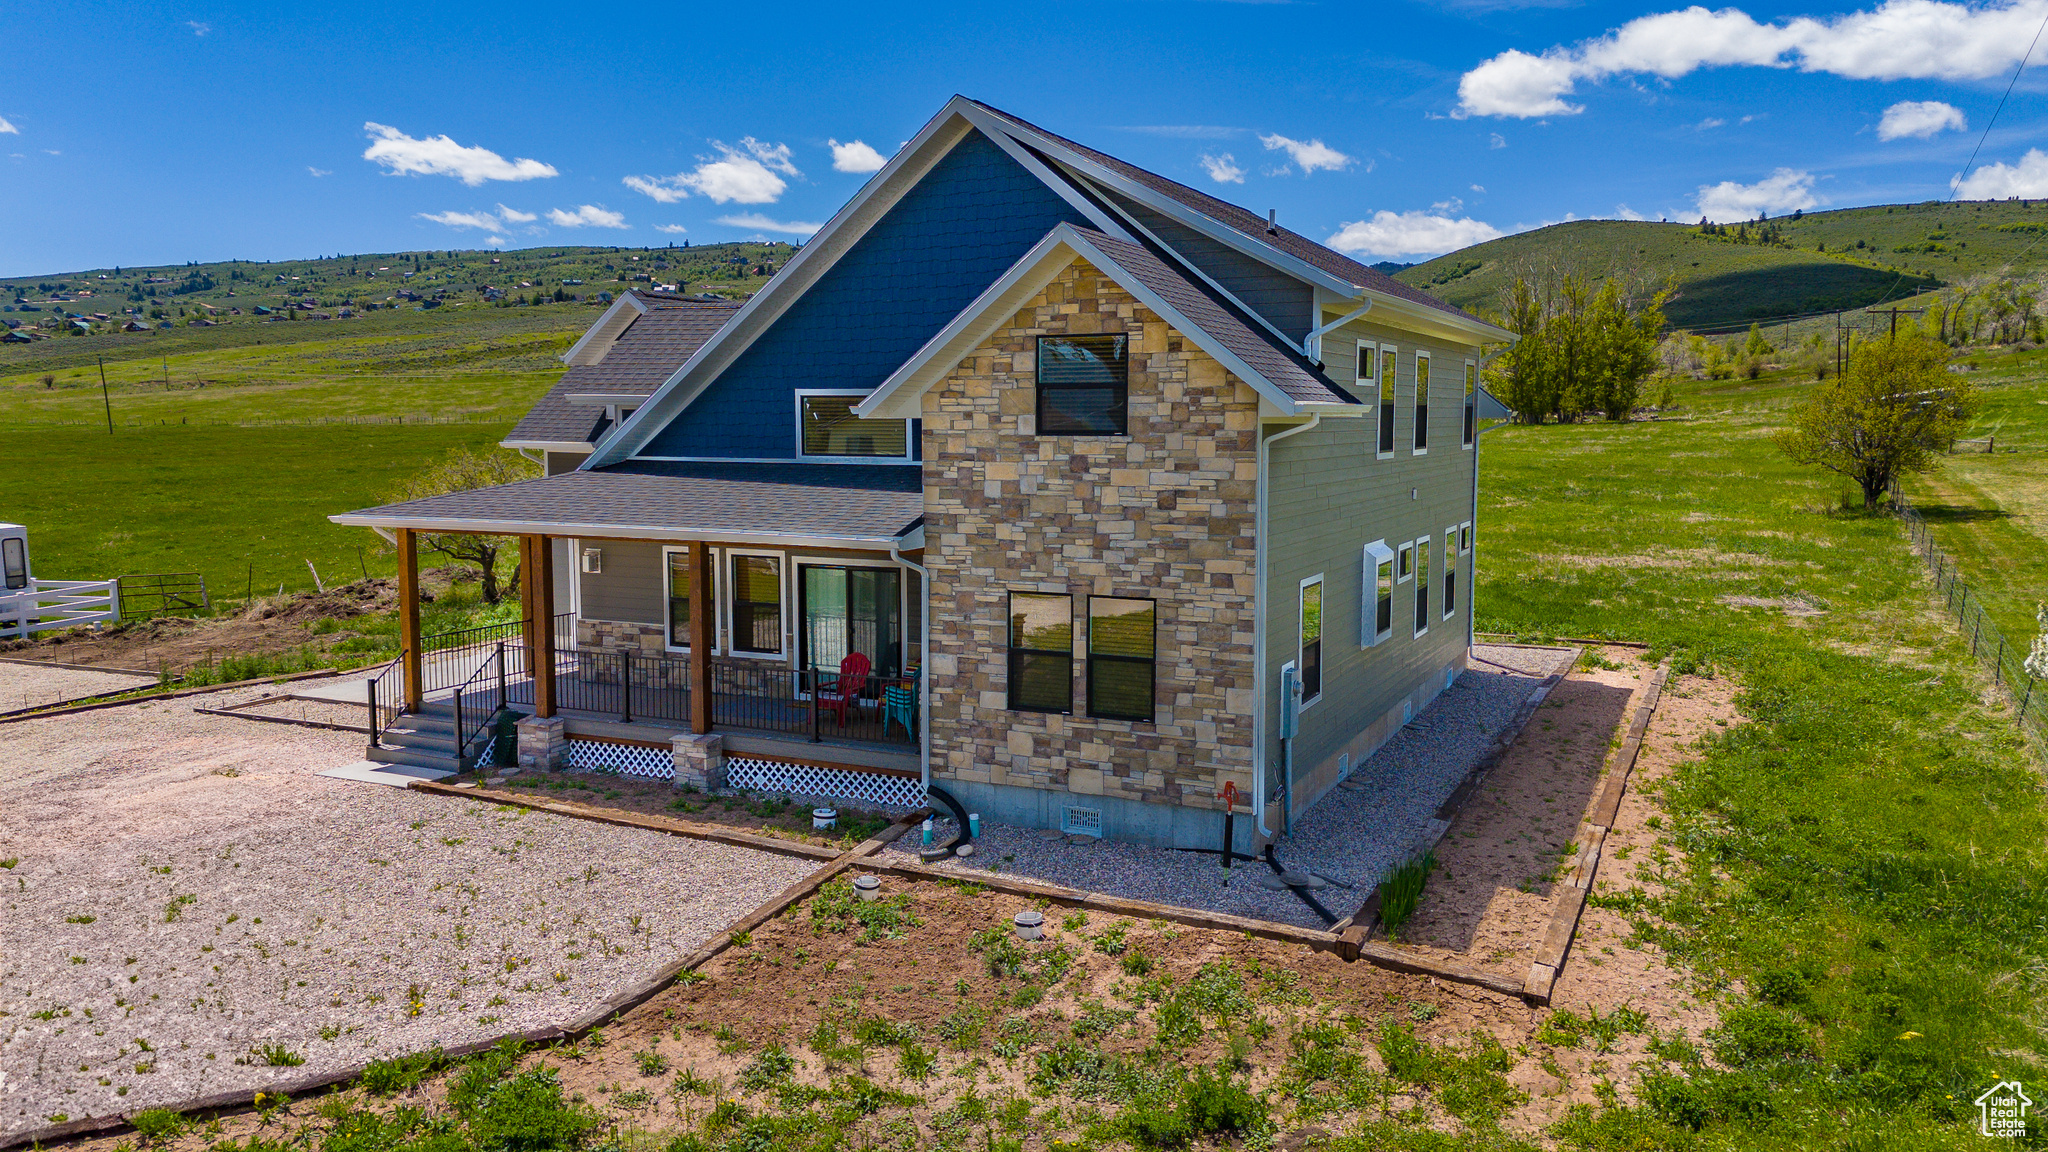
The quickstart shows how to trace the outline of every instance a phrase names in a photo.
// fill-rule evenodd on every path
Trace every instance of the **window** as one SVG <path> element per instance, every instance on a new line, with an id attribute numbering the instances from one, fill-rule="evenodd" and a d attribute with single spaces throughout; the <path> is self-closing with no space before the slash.
<path id="1" fill-rule="evenodd" d="M 0 541 L 0 567 L 4 567 L 4 587 L 9 590 L 17 590 L 27 587 L 29 582 L 26 559 L 25 542 L 21 537 L 10 537 Z"/>
<path id="2" fill-rule="evenodd" d="M 1444 533 L 1443 594 L 1442 615 L 1447 620 L 1455 614 L 1457 605 L 1457 579 L 1458 573 L 1457 554 L 1458 526 L 1446 526 Z"/>
<path id="3" fill-rule="evenodd" d="M 1428 354 L 1419 352 L 1415 356 L 1414 429 L 1413 452 L 1424 453 L 1428 447 L 1428 399 L 1430 384 L 1430 358 Z"/>
<path id="4" fill-rule="evenodd" d="M 1463 447 L 1470 448 L 1474 445 L 1476 436 L 1477 364 L 1473 361 L 1468 359 L 1465 363 L 1465 380 L 1463 422 Z"/>
<path id="5" fill-rule="evenodd" d="M 756 655 L 781 655 L 783 649 L 781 557 L 739 554 L 732 557 L 731 588 L 731 646 L 735 652 Z"/>
<path id="6" fill-rule="evenodd" d="M 1154 720 L 1156 637 L 1156 603 L 1152 600 L 1090 596 L 1089 603 L 1087 714 L 1094 717 L 1149 722 Z"/>
<path id="7" fill-rule="evenodd" d="M 1300 618 L 1297 668 L 1302 690 L 1302 703 L 1305 707 L 1320 697 L 1322 682 L 1321 669 L 1323 601 L 1323 576 L 1319 574 L 1302 581 L 1300 588 Z"/>
<path id="8" fill-rule="evenodd" d="M 1397 570 L 1397 582 L 1405 583 L 1414 576 L 1414 545 L 1410 543 L 1404 543 L 1399 546 Z"/>
<path id="9" fill-rule="evenodd" d="M 688 550 L 672 550 L 667 553 L 669 620 L 668 646 L 675 648 L 688 648 L 690 644 L 690 621 L 691 587 L 690 557 Z M 715 603 L 715 583 L 716 561 L 714 557 L 708 567 L 713 577 L 714 587 L 711 591 Z M 712 649 L 716 651 L 716 629 L 714 623 Z"/>
<path id="10" fill-rule="evenodd" d="M 1460 526 L 1458 550 L 1460 555 L 1470 556 L 1473 546 L 1473 522 L 1466 522 Z"/>
<path id="11" fill-rule="evenodd" d="M 1126 435 L 1128 349 L 1125 335 L 1102 336 L 1040 337 L 1037 344 L 1037 432 L 1042 435 Z"/>
<path id="12" fill-rule="evenodd" d="M 1071 595 L 1012 592 L 1009 599 L 1008 706 L 1014 710 L 1069 714 L 1072 704 L 1072 652 L 1073 648 Z"/>
<path id="13" fill-rule="evenodd" d="M 1426 634 L 1429 628 L 1430 564 L 1431 540 L 1427 536 L 1416 541 L 1414 548 L 1416 566 L 1414 596 L 1414 636 L 1420 637 Z"/>
<path id="14" fill-rule="evenodd" d="M 799 392 L 797 396 L 798 414 L 798 456 L 807 459 L 905 459 L 909 453 L 908 421 L 903 419 L 871 419 L 855 416 L 850 410 L 867 395 L 857 392 Z"/>
<path id="15" fill-rule="evenodd" d="M 1376 389 L 1378 360 L 1378 345 L 1365 341 L 1356 341 L 1356 376 L 1359 395 L 1369 395 Z"/>
<path id="16" fill-rule="evenodd" d="M 1395 450 L 1395 382 L 1397 362 L 1397 349 L 1385 346 L 1382 350 L 1379 378 L 1379 431 L 1378 452 L 1381 457 L 1390 456 Z"/>
<path id="17" fill-rule="evenodd" d="M 1362 601 L 1360 617 L 1360 648 L 1372 647 L 1389 638 L 1392 632 L 1393 593 L 1395 581 L 1395 556 L 1383 541 L 1374 541 L 1364 547 L 1362 565 Z"/>

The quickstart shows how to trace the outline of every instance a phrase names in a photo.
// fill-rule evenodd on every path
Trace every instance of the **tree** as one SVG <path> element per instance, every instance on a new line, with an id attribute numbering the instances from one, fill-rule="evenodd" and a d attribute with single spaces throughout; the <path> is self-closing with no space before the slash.
<path id="1" fill-rule="evenodd" d="M 1772 355 L 1776 350 L 1765 338 L 1758 323 L 1753 323 L 1747 335 L 1743 348 L 1743 355 L 1748 358 L 1761 359 Z"/>
<path id="2" fill-rule="evenodd" d="M 504 451 L 483 451 L 459 446 L 440 462 L 399 483 L 386 497 L 389 502 L 397 503 L 515 482 L 540 476 L 538 467 L 515 453 Z M 496 569 L 499 553 L 509 537 L 442 533 L 421 533 L 418 538 L 419 547 L 476 565 L 480 569 L 481 591 L 486 603 L 498 604 L 503 596 Z M 511 582 L 516 586 L 520 570 L 515 563 Z"/>
<path id="3" fill-rule="evenodd" d="M 1816 386 L 1806 404 L 1794 415 L 1794 426 L 1775 435 L 1776 444 L 1794 461 L 1835 472 L 1859 484 L 1866 509 L 1873 509 L 1894 480 L 1903 474 L 1930 470 L 1978 410 L 1978 399 L 1972 386 L 1946 371 L 1947 349 L 1933 340 L 1907 336 L 1864 342 L 1853 351 L 1845 374 Z"/>
<path id="4" fill-rule="evenodd" d="M 1489 386 L 1514 413 L 1516 422 L 1537 423 L 1548 417 L 1569 423 L 1596 410 L 1617 421 L 1626 420 L 1635 407 L 1643 382 L 1659 367 L 1658 332 L 1662 329 L 1668 290 L 1657 291 L 1646 301 L 1631 300 L 1619 277 L 1609 275 L 1596 293 L 1587 277 L 1566 273 L 1542 291 L 1518 276 L 1505 294 L 1500 324 L 1521 337 L 1489 370 Z"/>

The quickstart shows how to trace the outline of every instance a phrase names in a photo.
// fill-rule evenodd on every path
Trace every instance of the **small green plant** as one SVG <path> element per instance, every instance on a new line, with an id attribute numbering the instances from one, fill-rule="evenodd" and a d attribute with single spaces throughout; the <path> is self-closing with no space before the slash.
<path id="1" fill-rule="evenodd" d="M 375 1096 L 387 1096 L 414 1088 L 446 1061 L 439 1051 L 435 1050 L 374 1061 L 366 1067 L 360 1080 L 366 1091 Z"/>
<path id="2" fill-rule="evenodd" d="M 1389 937 L 1396 937 L 1415 912 L 1428 877 L 1438 864 L 1432 850 L 1426 850 L 1421 854 L 1391 869 L 1382 880 L 1380 887 L 1381 904 L 1380 917 Z"/>
<path id="3" fill-rule="evenodd" d="M 795 1069 L 795 1059 L 779 1045 L 769 1045 L 740 1074 L 738 1082 L 742 1089 L 749 1092 L 763 1091 L 784 1082 Z"/>
<path id="4" fill-rule="evenodd" d="M 634 1057 L 639 1071 L 642 1076 L 652 1077 L 664 1074 L 669 1068 L 669 1059 L 655 1049 L 645 1049 L 635 1053 Z"/>
<path id="5" fill-rule="evenodd" d="M 174 896 L 165 906 L 164 922 L 168 923 L 179 921 L 183 908 L 196 902 L 196 896 L 191 894 L 182 894 Z"/>
<path id="6" fill-rule="evenodd" d="M 143 1139 L 152 1144 L 167 1142 L 180 1136 L 188 1129 L 185 1119 L 180 1113 L 164 1108 L 153 1108 L 137 1112 L 129 1117 L 129 1122 Z"/>
<path id="7" fill-rule="evenodd" d="M 97 917 L 87 914 L 80 914 L 67 917 L 66 920 L 67 923 L 84 925 L 94 923 Z"/>
<path id="8" fill-rule="evenodd" d="M 293 1067 L 305 1064 L 305 1057 L 277 1043 L 269 1043 L 250 1047 L 250 1053 L 255 1062 L 274 1067 Z"/>

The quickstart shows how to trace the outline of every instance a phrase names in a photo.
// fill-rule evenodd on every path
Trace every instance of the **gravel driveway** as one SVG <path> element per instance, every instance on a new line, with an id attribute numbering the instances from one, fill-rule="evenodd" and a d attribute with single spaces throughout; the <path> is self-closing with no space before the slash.
<path id="1" fill-rule="evenodd" d="M 125 1112 L 409 1051 L 562 1023 L 683 955 L 817 865 L 800 859 L 313 775 L 361 758 L 361 737 L 192 713 L 267 693 L 242 690 L 0 726 L 0 1085 L 0 1135 L 79 1117 Z M 270 1046 L 305 1063 L 282 1074 L 251 1050 Z"/>
<path id="2" fill-rule="evenodd" d="M 1477 663 L 1302 817 L 1276 847 L 1276 856 L 1290 869 L 1310 870 L 1339 883 L 1310 893 L 1340 918 L 1360 905 L 1387 869 L 1410 856 L 1439 807 L 1472 770 L 1544 677 L 1569 665 L 1569 650 L 1479 646 L 1473 652 L 1491 663 Z M 1272 872 L 1263 862 L 1239 862 L 1226 877 L 1217 855 L 1137 846 L 1080 836 L 1052 837 L 1043 832 L 984 821 L 974 857 L 951 859 L 936 866 L 964 874 L 997 871 L 1094 892 L 1320 928 L 1325 922 L 1295 895 L 1260 884 Z M 891 852 L 915 853 L 917 836 L 898 841 Z M 952 820 L 942 820 L 941 840 L 952 834 Z"/>
<path id="3" fill-rule="evenodd" d="M 8 711 L 141 687 L 157 682 L 155 677 L 70 668 L 32 667 L 24 664 L 0 661 L 0 712 Z"/>

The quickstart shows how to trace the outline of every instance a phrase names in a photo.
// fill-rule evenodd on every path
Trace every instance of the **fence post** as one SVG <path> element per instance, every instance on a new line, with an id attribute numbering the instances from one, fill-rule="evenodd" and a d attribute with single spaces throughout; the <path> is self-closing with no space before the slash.
<path id="1" fill-rule="evenodd" d="M 1980 607 L 1973 630 L 1971 645 L 1971 654 L 1974 659 L 1978 653 L 1978 644 L 1983 618 L 1983 613 Z M 1967 614 L 1968 606 L 1968 601 L 1966 596 L 1963 609 Z"/>
<path id="2" fill-rule="evenodd" d="M 497 669 L 498 691 L 498 707 L 501 711 L 506 707 L 508 701 L 505 662 L 505 642 L 501 640 L 497 645 L 495 656 Z"/>
<path id="3" fill-rule="evenodd" d="M 377 701 L 377 677 L 371 677 L 366 683 L 369 717 L 368 721 L 370 744 L 372 748 L 381 747 L 379 731 Z"/>
<path id="4" fill-rule="evenodd" d="M 621 723 L 631 723 L 630 697 L 631 683 L 631 653 L 623 650 L 620 654 L 621 664 Z"/>
<path id="5" fill-rule="evenodd" d="M 455 752 L 459 772 L 468 770 L 466 751 L 466 733 L 463 722 L 462 689 L 458 687 L 453 696 Z"/>
<path id="6" fill-rule="evenodd" d="M 2002 681 L 2002 663 L 2005 646 L 2001 633 L 1998 638 L 1998 649 L 1994 661 L 1994 686 L 2000 685 Z"/>
<path id="7" fill-rule="evenodd" d="M 819 723 L 819 697 L 821 686 L 819 679 L 818 669 L 814 666 L 810 671 L 809 717 L 810 723 L 810 742 L 820 742 Z M 803 671 L 799 669 L 800 684 Z"/>
<path id="8" fill-rule="evenodd" d="M 2034 677 L 2029 673 L 2026 691 L 2021 702 L 2018 714 L 2018 724 L 2023 730 L 2027 710 L 2035 682 Z"/>

